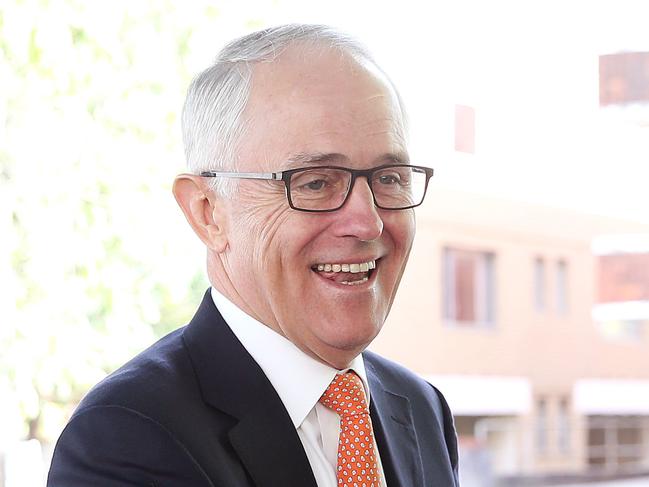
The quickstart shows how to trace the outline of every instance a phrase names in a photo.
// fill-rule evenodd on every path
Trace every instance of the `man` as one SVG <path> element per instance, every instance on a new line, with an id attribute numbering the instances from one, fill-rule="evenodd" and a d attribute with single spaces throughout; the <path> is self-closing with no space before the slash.
<path id="1" fill-rule="evenodd" d="M 189 325 L 168 335 L 96 386 L 81 403 L 57 444 L 48 481 L 51 487 L 98 486 L 270 486 L 293 487 L 354 486 L 457 486 L 457 453 L 452 417 L 439 391 L 403 368 L 364 350 L 384 325 L 406 263 L 415 233 L 414 207 L 422 202 L 432 170 L 410 165 L 406 148 L 404 110 L 393 86 L 360 45 L 327 27 L 290 25 L 262 31 L 234 41 L 221 52 L 214 65 L 198 76 L 190 86 L 183 114 L 184 139 L 190 173 L 177 176 L 173 193 L 192 228 L 207 248 L 207 271 L 212 286 Z"/>

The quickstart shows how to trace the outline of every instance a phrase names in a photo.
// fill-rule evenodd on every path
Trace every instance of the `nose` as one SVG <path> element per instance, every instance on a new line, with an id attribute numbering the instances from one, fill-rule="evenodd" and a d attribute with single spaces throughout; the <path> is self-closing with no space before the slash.
<path id="1" fill-rule="evenodd" d="M 377 239 L 383 233 L 383 221 L 374 203 L 373 195 L 366 178 L 362 177 L 357 179 L 344 205 L 336 212 L 337 216 L 335 227 L 337 232 L 341 236 L 352 236 L 364 241 L 371 241 Z"/>

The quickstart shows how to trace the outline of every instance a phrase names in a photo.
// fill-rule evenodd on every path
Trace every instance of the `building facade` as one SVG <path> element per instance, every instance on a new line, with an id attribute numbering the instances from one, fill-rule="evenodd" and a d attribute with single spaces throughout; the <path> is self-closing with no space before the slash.
<path id="1" fill-rule="evenodd" d="M 388 323 L 372 348 L 417 371 L 443 391 L 453 409 L 465 468 L 494 473 L 495 477 L 527 477 L 555 475 L 612 474 L 649 471 L 649 246 L 644 246 L 649 230 L 647 225 L 436 189 L 418 214 L 418 236 Z"/>

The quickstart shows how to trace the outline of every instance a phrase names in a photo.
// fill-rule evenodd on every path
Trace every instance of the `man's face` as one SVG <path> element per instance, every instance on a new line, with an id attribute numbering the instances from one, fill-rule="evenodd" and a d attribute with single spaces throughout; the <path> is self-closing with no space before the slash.
<path id="1" fill-rule="evenodd" d="M 342 368 L 368 345 L 379 332 L 388 314 L 411 248 L 415 230 L 413 210 L 395 211 L 376 209 L 366 178 L 359 178 L 343 208 L 329 213 L 305 213 L 289 208 L 282 181 L 241 180 L 237 194 L 226 203 L 228 218 L 228 248 L 220 255 L 230 290 L 228 297 L 250 314 L 286 337 L 305 352 L 326 363 Z M 293 50 L 283 53 L 279 61 L 255 66 L 251 95 L 244 116 L 249 124 L 239 151 L 239 170 L 245 172 L 271 172 L 306 166 L 331 165 L 365 169 L 391 162 L 407 162 L 402 122 L 395 95 L 380 76 L 336 52 Z M 333 272 L 339 266 L 358 264 L 358 272 Z"/>

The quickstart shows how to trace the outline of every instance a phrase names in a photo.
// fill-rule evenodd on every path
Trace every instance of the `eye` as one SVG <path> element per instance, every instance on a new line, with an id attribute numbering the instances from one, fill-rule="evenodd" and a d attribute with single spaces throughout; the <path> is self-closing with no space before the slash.
<path id="1" fill-rule="evenodd" d="M 308 182 L 302 185 L 305 188 L 310 190 L 317 191 L 322 189 L 326 186 L 327 182 L 323 179 L 315 179 L 313 180 Z"/>
<path id="2" fill-rule="evenodd" d="M 385 185 L 391 185 L 400 183 L 401 179 L 398 174 L 382 174 L 384 175 L 380 175 L 377 179 L 380 184 Z"/>
<path id="3" fill-rule="evenodd" d="M 309 193 L 313 194 L 326 192 L 330 190 L 332 186 L 336 184 L 335 174 L 330 174 L 325 171 L 320 170 L 316 171 L 306 171 L 295 174 L 292 179 L 291 182 L 293 190 L 304 194 Z"/>

